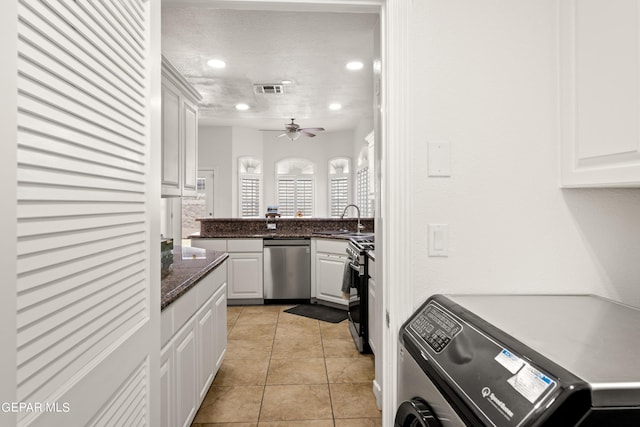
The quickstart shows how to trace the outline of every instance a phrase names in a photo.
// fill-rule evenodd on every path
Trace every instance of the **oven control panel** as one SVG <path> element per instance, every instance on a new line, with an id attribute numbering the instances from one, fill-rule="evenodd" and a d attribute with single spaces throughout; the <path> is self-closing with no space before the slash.
<path id="1" fill-rule="evenodd" d="M 440 353 L 449 343 L 462 329 L 462 325 L 455 320 L 439 308 L 433 305 L 427 305 L 420 314 L 416 316 L 410 324 L 410 328 L 428 344 L 436 353 Z"/>

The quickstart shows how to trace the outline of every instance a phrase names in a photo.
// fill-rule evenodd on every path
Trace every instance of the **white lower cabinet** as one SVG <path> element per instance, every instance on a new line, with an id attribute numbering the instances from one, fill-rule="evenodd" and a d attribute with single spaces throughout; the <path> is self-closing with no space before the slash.
<path id="1" fill-rule="evenodd" d="M 326 301 L 341 305 L 348 306 L 348 300 L 344 299 L 342 295 L 342 286 L 345 266 L 348 261 L 346 253 L 348 241 L 313 239 L 316 241 L 312 245 L 313 256 L 312 275 L 312 289 L 315 290 L 314 295 L 319 300 Z"/>
<path id="2" fill-rule="evenodd" d="M 229 282 L 228 297 L 230 300 L 237 299 L 263 299 L 263 253 L 233 253 L 229 252 L 229 256 L 228 260 L 229 264 Z"/>
<path id="3" fill-rule="evenodd" d="M 161 425 L 166 427 L 181 426 L 190 426 L 220 366 L 226 350 L 226 342 L 227 323 L 226 319 L 227 267 L 225 262 L 203 278 L 200 282 L 162 312 L 161 317 L 163 347 L 161 351 L 160 369 L 161 377 Z"/>
<path id="4" fill-rule="evenodd" d="M 174 365 L 176 384 L 176 404 L 177 426 L 188 427 L 195 416 L 197 408 L 197 403 L 196 360 L 197 356 L 196 341 L 196 322 L 193 318 L 175 335 L 174 354 Z"/>
<path id="5" fill-rule="evenodd" d="M 227 345 L 227 287 L 226 283 L 217 290 L 213 297 L 213 305 L 214 309 L 213 313 L 214 317 L 214 339 L 213 358 L 215 362 L 214 371 L 217 372 L 222 364 Z"/>
<path id="6" fill-rule="evenodd" d="M 198 352 L 197 356 L 198 370 L 198 396 L 200 400 L 204 399 L 216 371 L 215 368 L 216 364 L 215 355 L 215 319 L 213 299 L 213 295 L 199 311 L 196 316 L 197 320 L 197 332 Z"/>
<path id="7" fill-rule="evenodd" d="M 191 240 L 191 246 L 220 251 L 228 253 L 228 290 L 227 297 L 230 302 L 237 299 L 239 303 L 261 303 L 264 297 L 263 288 L 263 238 L 233 239 L 203 238 L 197 238 Z"/>

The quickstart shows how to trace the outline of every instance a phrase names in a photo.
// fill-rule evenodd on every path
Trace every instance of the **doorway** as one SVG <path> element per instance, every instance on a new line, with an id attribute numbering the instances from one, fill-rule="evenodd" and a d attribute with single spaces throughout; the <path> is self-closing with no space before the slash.
<path id="1" fill-rule="evenodd" d="M 383 184 L 377 188 L 376 215 L 376 228 L 380 233 L 380 250 L 375 251 L 381 260 L 379 274 L 380 280 L 393 286 L 393 292 L 389 292 L 389 286 L 384 287 L 381 317 L 386 319 L 382 334 L 382 350 L 381 355 L 384 359 L 383 416 L 384 426 L 392 425 L 396 406 L 396 388 L 397 342 L 399 325 L 407 318 L 412 307 L 410 279 L 410 239 L 406 239 L 410 219 L 409 210 L 404 207 L 409 196 L 407 192 L 410 187 L 409 160 L 409 144 L 388 144 L 387 141 L 408 141 L 412 135 L 409 123 L 411 100 L 406 95 L 405 82 L 410 80 L 410 41 L 408 25 L 411 21 L 412 2 L 388 0 L 346 0 L 339 2 L 332 0 L 288 0 L 281 2 L 266 0 L 208 0 L 206 6 L 240 10 L 288 11 L 313 12 L 359 12 L 376 13 L 380 15 L 381 47 L 384 64 L 377 64 L 387 73 L 376 85 L 376 93 L 381 95 L 376 106 L 382 113 L 382 122 L 376 130 L 380 150 L 376 150 L 376 164 L 381 166 L 376 174 L 376 179 Z M 203 4 L 206 0 L 185 0 L 181 1 L 163 0 L 164 4 L 178 3 Z"/>
<path id="2" fill-rule="evenodd" d="M 181 236 L 183 240 L 188 239 L 192 234 L 200 232 L 200 222 L 195 219 L 199 218 L 214 217 L 214 170 L 198 170 L 197 183 L 197 193 L 195 198 L 181 198 L 182 205 L 181 224 Z"/>

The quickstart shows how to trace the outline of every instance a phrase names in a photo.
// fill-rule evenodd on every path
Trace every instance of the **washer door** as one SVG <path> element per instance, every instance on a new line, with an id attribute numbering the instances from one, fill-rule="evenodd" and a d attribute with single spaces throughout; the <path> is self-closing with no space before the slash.
<path id="1" fill-rule="evenodd" d="M 403 402 L 399 407 L 396 414 L 394 425 L 394 427 L 441 427 L 441 424 L 427 403 L 423 400 L 419 398 L 416 398 Z"/>

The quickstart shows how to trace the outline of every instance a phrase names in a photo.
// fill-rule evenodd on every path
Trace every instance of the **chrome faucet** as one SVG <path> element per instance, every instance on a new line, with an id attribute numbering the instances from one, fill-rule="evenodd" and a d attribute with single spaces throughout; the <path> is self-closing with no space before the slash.
<path id="1" fill-rule="evenodd" d="M 360 210 L 358 206 L 354 204 L 350 204 L 345 207 L 341 216 L 341 220 L 344 219 L 344 216 L 346 212 L 349 207 L 354 207 L 356 208 L 358 217 L 357 218 L 357 233 L 360 233 L 363 227 L 361 224 L 360 220 L 361 220 L 360 214 Z"/>

